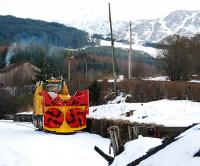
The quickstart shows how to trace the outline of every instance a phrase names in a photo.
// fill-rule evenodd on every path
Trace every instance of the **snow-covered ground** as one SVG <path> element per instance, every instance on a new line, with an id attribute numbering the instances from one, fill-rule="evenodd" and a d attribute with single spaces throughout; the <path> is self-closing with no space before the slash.
<path id="1" fill-rule="evenodd" d="M 79 132 L 75 134 L 67 135 L 58 135 L 36 131 L 33 127 L 31 123 L 18 123 L 10 121 L 4 121 L 0 120 L 0 166 L 65 166 L 63 165 L 72 166 L 106 166 L 107 162 L 94 150 L 94 146 L 97 146 L 105 152 L 108 153 L 109 149 L 109 139 L 106 139 L 94 134 L 90 134 L 85 132 Z"/>
<path id="2" fill-rule="evenodd" d="M 133 50 L 137 50 L 142 51 L 147 53 L 151 56 L 155 58 L 156 58 L 157 54 L 158 56 L 159 49 L 157 49 L 150 47 L 146 47 L 141 45 L 137 45 L 135 43 L 132 47 Z M 124 44 L 120 42 L 115 41 L 117 42 L 113 43 L 115 44 L 115 47 L 127 49 L 131 48 L 130 47 L 128 44 Z M 101 47 L 102 46 L 111 46 L 111 42 L 110 41 L 102 40 L 100 42 Z"/>
<path id="3" fill-rule="evenodd" d="M 110 140 L 97 135 L 84 132 L 80 132 L 73 134 L 63 135 L 59 135 L 36 131 L 31 123 L 19 123 L 10 121 L 0 120 L 0 166 L 42 166 L 46 165 L 51 166 L 57 165 L 90 166 L 106 166 L 107 162 L 96 152 L 93 150 L 95 145 L 108 154 Z M 114 100 L 109 102 L 110 104 L 93 107 L 90 107 L 90 112 L 89 117 L 97 118 L 118 119 L 128 120 L 132 122 L 147 123 L 153 123 L 168 126 L 187 126 L 191 124 L 200 122 L 200 103 L 186 100 L 182 100 L 178 101 L 174 100 L 166 100 L 154 101 L 146 103 L 126 103 L 122 94 Z M 200 140 L 200 125 L 197 125 L 177 137 L 179 139 L 140 163 L 141 166 L 190 166 L 198 166 L 200 163 L 200 158 L 193 156 L 199 151 L 200 147 L 199 138 Z M 132 162 L 145 154 L 150 149 L 161 144 L 162 139 L 144 137 L 140 136 L 138 139 L 125 143 L 125 151 L 115 158 L 115 159 L 111 166 L 124 166 Z M 129 117 L 125 117 L 126 113 L 131 111 L 133 111 L 133 115 Z"/>
<path id="4" fill-rule="evenodd" d="M 166 77 L 168 76 L 158 76 L 156 77 L 149 77 L 142 79 L 144 80 L 157 81 L 168 81 L 170 80 Z"/>
<path id="5" fill-rule="evenodd" d="M 88 166 L 106 166 L 107 162 L 97 153 L 93 149 L 96 144 L 99 147 L 108 154 L 109 140 L 101 137 L 97 135 L 84 132 L 80 132 L 75 134 L 65 135 L 58 135 L 35 131 L 31 123 L 18 123 L 10 121 L 0 120 L 0 166 L 42 166 L 46 165 L 51 166 L 59 165 Z M 194 155 L 200 150 L 200 125 L 196 125 L 177 137 L 178 140 L 172 143 L 148 158 L 140 162 L 139 166 L 181 166 L 199 166 L 200 162 L 200 157 Z M 125 166 L 142 156 L 150 149 L 155 147 L 161 144 L 162 139 L 144 137 L 140 136 L 138 139 L 125 143 L 125 150 L 118 156 L 117 156 L 111 166 Z"/>
<path id="6" fill-rule="evenodd" d="M 200 80 L 191 80 L 188 82 L 199 83 L 200 83 Z"/>
<path id="7" fill-rule="evenodd" d="M 158 76 L 156 77 L 149 77 L 142 79 L 144 80 L 157 81 L 170 81 L 167 76 Z M 188 82 L 196 83 L 200 83 L 200 80 L 191 80 L 189 81 Z"/>
<path id="8" fill-rule="evenodd" d="M 164 125 L 165 126 L 184 127 L 190 125 L 194 123 L 199 123 L 200 121 L 200 103 L 187 100 L 169 100 L 163 99 L 165 100 L 154 101 L 146 103 L 125 103 L 123 99 L 121 103 L 115 104 L 108 104 L 99 106 L 91 107 L 90 106 L 90 110 L 89 117 L 97 119 L 102 119 L 102 118 L 118 120 L 120 119 L 123 120 L 127 120 L 131 122 L 145 123 L 152 124 Z M 126 112 L 129 112 L 132 111 L 133 115 L 129 117 L 126 117 Z"/>

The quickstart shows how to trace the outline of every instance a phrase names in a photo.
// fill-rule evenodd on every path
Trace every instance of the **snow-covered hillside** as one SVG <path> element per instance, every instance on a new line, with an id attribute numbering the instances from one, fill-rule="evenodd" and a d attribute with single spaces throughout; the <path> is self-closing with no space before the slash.
<path id="1" fill-rule="evenodd" d="M 160 49 L 156 49 L 151 47 L 147 47 L 140 45 L 138 45 L 134 44 L 133 46 L 132 44 L 132 49 L 135 50 L 142 51 L 147 53 L 151 56 L 155 58 L 156 58 L 157 54 L 158 56 L 159 50 Z M 128 50 L 130 47 L 130 45 L 120 42 L 116 42 L 114 43 L 115 47 L 126 49 Z M 110 46 L 111 44 L 111 42 L 109 41 L 104 40 L 100 40 L 100 45 L 103 46 Z"/>
<path id="2" fill-rule="evenodd" d="M 171 35 L 178 35 L 190 37 L 200 32 L 200 11 L 194 11 L 178 10 L 171 13 L 164 18 L 149 19 L 135 20 L 132 21 L 132 33 L 134 49 L 143 51 L 147 53 L 153 57 L 156 57 L 159 51 L 160 50 L 152 48 L 145 45 L 148 43 L 156 43 L 161 41 L 167 37 Z M 92 35 L 97 33 L 101 40 L 100 45 L 103 46 L 108 45 L 112 45 L 107 41 L 110 37 L 109 20 L 99 19 L 92 20 L 92 19 L 86 20 L 88 19 L 81 19 L 83 20 L 69 22 L 65 25 L 74 27 L 85 31 Z M 128 42 L 130 38 L 130 22 L 125 21 L 113 20 L 113 31 L 115 42 L 115 46 L 123 48 L 129 48 Z"/>
<path id="3" fill-rule="evenodd" d="M 160 18 L 148 20 L 133 20 L 132 23 L 133 39 L 135 44 L 142 44 L 148 42 L 157 42 L 170 35 L 177 34 L 183 35 L 186 36 L 191 36 L 195 34 L 200 32 L 200 11 L 194 11 L 178 10 L 171 13 L 167 16 L 164 18 Z M 75 27 L 79 29 L 81 29 L 90 33 L 91 34 L 99 34 L 106 38 L 106 37 L 110 37 L 109 34 L 110 33 L 108 20 L 101 20 L 103 19 L 95 20 L 91 20 L 83 19 L 83 20 L 72 22 L 67 23 L 67 25 Z M 113 30 L 115 38 L 117 41 L 124 40 L 129 40 L 129 22 L 125 21 L 123 21 L 113 20 Z"/>

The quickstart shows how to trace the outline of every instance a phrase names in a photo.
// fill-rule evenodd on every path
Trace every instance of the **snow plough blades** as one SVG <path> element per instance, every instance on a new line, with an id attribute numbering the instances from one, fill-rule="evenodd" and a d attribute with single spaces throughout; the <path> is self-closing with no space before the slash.
<path id="1" fill-rule="evenodd" d="M 88 114 L 89 104 L 89 90 L 77 91 L 74 96 L 70 96 L 66 85 L 64 81 L 54 80 L 48 80 L 47 83 L 40 82 L 36 84 L 36 89 L 34 99 L 34 113 L 33 122 L 34 126 L 40 130 L 42 130 L 59 133 L 68 133 L 77 131 L 86 128 L 86 114 Z"/>

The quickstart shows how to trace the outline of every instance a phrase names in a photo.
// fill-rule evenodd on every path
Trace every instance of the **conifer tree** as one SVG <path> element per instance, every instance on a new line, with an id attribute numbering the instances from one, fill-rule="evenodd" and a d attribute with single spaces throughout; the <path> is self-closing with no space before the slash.
<path id="1" fill-rule="evenodd" d="M 89 88 L 90 94 L 90 104 L 93 105 L 97 105 L 98 104 L 99 96 L 100 98 L 101 87 L 99 83 L 95 80 L 90 86 Z"/>

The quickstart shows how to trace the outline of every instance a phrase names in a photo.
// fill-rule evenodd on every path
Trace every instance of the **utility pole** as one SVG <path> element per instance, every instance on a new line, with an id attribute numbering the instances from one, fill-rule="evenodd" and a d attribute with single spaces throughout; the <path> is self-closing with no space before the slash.
<path id="1" fill-rule="evenodd" d="M 72 80 L 71 79 L 71 61 L 73 58 L 73 56 L 70 56 L 70 50 L 68 48 L 68 59 L 67 57 L 68 61 L 68 81 Z"/>
<path id="2" fill-rule="evenodd" d="M 112 63 L 113 71 L 114 85 L 114 91 L 116 96 L 117 94 L 117 86 L 116 83 L 117 85 L 117 81 L 116 66 L 115 51 L 114 48 L 114 42 L 112 30 L 112 25 L 111 14 L 110 3 L 108 3 L 109 9 L 109 19 L 110 25 L 111 39 L 112 53 Z"/>
<path id="3" fill-rule="evenodd" d="M 131 20 L 130 23 L 130 44 L 129 42 L 130 46 L 130 47 L 128 59 L 128 79 L 131 79 L 132 77 L 132 29 Z"/>
<path id="4" fill-rule="evenodd" d="M 83 56 L 85 63 L 85 79 L 88 80 L 88 64 L 85 50 L 84 49 Z"/>
<path id="5" fill-rule="evenodd" d="M 68 81 L 70 81 L 70 76 L 71 78 L 70 73 L 70 64 L 71 66 L 70 62 L 71 64 L 70 59 L 70 50 L 68 48 Z"/>
<path id="6" fill-rule="evenodd" d="M 86 59 L 85 64 L 85 68 L 86 72 L 85 70 L 85 77 L 87 81 L 88 78 L 88 64 Z"/>

